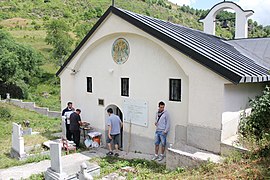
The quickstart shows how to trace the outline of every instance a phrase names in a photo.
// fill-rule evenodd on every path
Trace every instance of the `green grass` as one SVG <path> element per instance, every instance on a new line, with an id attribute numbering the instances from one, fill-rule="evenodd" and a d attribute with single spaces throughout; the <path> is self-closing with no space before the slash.
<path id="1" fill-rule="evenodd" d="M 46 32 L 45 30 L 12 30 L 8 32 L 14 37 L 16 41 L 22 43 L 27 44 L 34 48 L 43 54 L 45 58 L 46 62 L 48 62 L 50 58 L 49 57 L 50 54 L 49 54 L 52 48 L 53 47 L 45 42 Z"/>
<path id="2" fill-rule="evenodd" d="M 139 159 L 126 160 L 124 159 L 112 157 L 96 158 L 90 160 L 90 162 L 99 164 L 101 171 L 101 176 L 96 178 L 99 179 L 111 173 L 115 172 L 122 176 L 126 177 L 128 179 L 165 179 L 163 180 L 172 179 L 266 179 L 270 178 L 270 156 L 262 157 L 258 158 L 254 152 L 252 153 L 243 154 L 235 152 L 229 156 L 225 159 L 224 163 L 216 164 L 209 162 L 207 162 L 198 167 L 193 169 L 189 168 L 183 168 L 179 167 L 175 170 L 167 170 L 165 165 L 159 164 L 153 161 L 150 161 Z M 133 172 L 127 172 L 121 171 L 121 168 L 127 166 L 134 168 Z"/>
<path id="3" fill-rule="evenodd" d="M 26 100 L 30 101 L 34 101 L 36 104 L 37 105 L 41 107 L 48 107 L 50 110 L 55 111 L 60 111 L 60 85 L 58 84 L 40 84 L 35 87 L 30 88 L 29 98 Z"/>
<path id="4" fill-rule="evenodd" d="M 53 138 L 51 135 L 52 133 L 60 131 L 60 120 L 56 118 L 50 118 L 46 116 L 20 108 L 10 104 L 6 103 L 0 103 L 0 108 L 10 109 L 11 114 L 11 118 L 0 118 L 0 127 L 1 131 L 0 132 L 0 168 L 8 168 L 6 167 L 21 165 L 27 163 L 39 161 L 50 158 L 47 156 L 39 156 L 28 159 L 25 161 L 19 161 L 15 159 L 10 158 L 9 155 L 11 144 L 12 123 L 15 122 L 21 123 L 25 120 L 30 120 L 30 127 L 33 128 L 33 131 L 37 131 L 41 134 L 32 136 L 25 136 L 25 145 L 30 146 L 43 143 L 45 141 Z"/>

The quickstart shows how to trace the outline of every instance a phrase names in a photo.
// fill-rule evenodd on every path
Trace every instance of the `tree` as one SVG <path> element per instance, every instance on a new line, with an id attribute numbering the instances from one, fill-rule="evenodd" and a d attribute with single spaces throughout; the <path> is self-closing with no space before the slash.
<path id="1" fill-rule="evenodd" d="M 53 46 L 52 55 L 53 58 L 55 59 L 59 59 L 64 57 L 70 53 L 73 42 L 73 40 L 69 34 L 70 29 L 66 22 L 62 20 L 53 20 L 46 26 L 47 30 L 47 35 L 45 39 L 45 41 Z"/>
<path id="2" fill-rule="evenodd" d="M 29 46 L 23 45 L 15 42 L 11 36 L 6 32 L 4 30 L 0 30 L 0 84 L 11 85 L 16 85 L 23 89 L 25 94 L 27 89 L 27 85 L 34 83 L 33 81 L 34 77 L 38 76 L 40 72 L 39 66 L 42 61 L 43 56 L 39 53 Z"/>
<path id="3" fill-rule="evenodd" d="M 77 44 L 82 41 L 82 40 L 91 29 L 93 27 L 93 23 L 89 23 L 91 22 L 87 23 L 83 23 L 76 25 L 75 30 L 76 35 L 78 39 L 78 40 Z"/>

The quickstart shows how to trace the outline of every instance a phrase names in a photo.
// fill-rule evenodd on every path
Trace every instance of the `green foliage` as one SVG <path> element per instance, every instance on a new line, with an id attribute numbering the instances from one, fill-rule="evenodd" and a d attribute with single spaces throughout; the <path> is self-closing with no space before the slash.
<path id="1" fill-rule="evenodd" d="M 36 174 L 32 175 L 28 178 L 26 179 L 29 180 L 44 180 L 45 176 L 45 174 L 43 173 L 39 174 Z"/>
<path id="2" fill-rule="evenodd" d="M 261 140 L 264 138 L 268 139 L 269 143 L 270 141 L 270 93 L 270 89 L 267 85 L 265 89 L 263 92 L 263 94 L 250 101 L 250 104 L 252 108 L 252 112 L 250 116 L 246 117 L 244 115 L 240 123 L 240 133 L 244 136 L 254 136 L 257 140 Z"/>
<path id="3" fill-rule="evenodd" d="M 34 82 L 32 81 L 32 77 L 39 75 L 39 66 L 43 58 L 40 53 L 35 50 L 29 46 L 24 45 L 16 42 L 14 40 L 8 33 L 3 30 L 0 30 L 0 70 L 1 68 L 0 75 L 0 81 L 6 84 L 14 84 L 20 87 L 25 91 L 24 93 L 26 94 L 26 86 Z"/>
<path id="4" fill-rule="evenodd" d="M 102 177 L 113 172 L 117 171 L 122 168 L 128 166 L 135 168 L 135 172 L 128 172 L 126 176 L 130 179 L 135 179 L 133 178 L 142 179 L 159 179 L 165 175 L 169 175 L 175 173 L 167 170 L 166 169 L 165 165 L 159 164 L 157 162 L 153 161 L 149 161 L 141 159 L 137 159 L 127 160 L 119 158 L 111 157 L 106 157 L 104 158 L 98 158 L 90 160 L 93 161 L 98 162 L 98 163 L 101 168 L 101 177 Z M 184 171 L 181 167 L 181 171 L 179 168 L 179 173 L 185 172 Z"/>
<path id="5" fill-rule="evenodd" d="M 58 59 L 62 58 L 66 56 L 71 52 L 71 48 L 73 43 L 73 40 L 69 34 L 70 29 L 67 23 L 63 20 L 58 20 L 54 19 L 46 26 L 47 30 L 47 35 L 45 39 L 45 41 L 49 44 L 53 46 L 53 57 L 54 59 Z"/>
<path id="6" fill-rule="evenodd" d="M 82 41 L 82 40 L 90 30 L 92 28 L 94 24 L 92 23 L 80 23 L 82 24 L 77 24 L 75 28 L 75 32 L 78 40 L 78 43 L 75 44 L 77 44 Z"/>
<path id="7" fill-rule="evenodd" d="M 11 117 L 11 113 L 10 109 L 4 107 L 0 107 L 0 119 L 6 119 Z"/>

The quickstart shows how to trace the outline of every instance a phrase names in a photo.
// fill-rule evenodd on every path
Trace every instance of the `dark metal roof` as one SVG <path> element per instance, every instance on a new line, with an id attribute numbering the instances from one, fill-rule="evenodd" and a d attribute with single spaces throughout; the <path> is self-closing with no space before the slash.
<path id="1" fill-rule="evenodd" d="M 138 14 L 125 10 L 111 6 L 100 19 L 75 50 L 59 70 L 56 75 L 59 75 L 60 73 L 98 27 L 109 14 L 112 13 L 118 16 L 137 27 L 181 52 L 225 78 L 234 83 L 247 82 L 261 82 L 270 80 L 270 76 L 267 69 L 259 65 L 252 59 L 242 54 L 225 40 L 215 36 L 207 34 L 203 32 L 161 20 Z"/>

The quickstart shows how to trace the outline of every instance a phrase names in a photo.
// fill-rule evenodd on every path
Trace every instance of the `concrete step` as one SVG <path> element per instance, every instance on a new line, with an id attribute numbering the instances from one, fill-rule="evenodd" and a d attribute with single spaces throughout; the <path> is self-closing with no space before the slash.
<path id="1" fill-rule="evenodd" d="M 181 145 L 177 147 L 168 148 L 168 150 L 166 156 L 166 168 L 170 169 L 174 169 L 178 167 L 195 167 L 200 165 L 205 162 L 210 161 L 215 163 L 219 163 L 223 160 L 221 156 L 207 151 L 201 150 L 191 146 L 185 145 Z"/>
<path id="2" fill-rule="evenodd" d="M 229 154 L 233 151 L 245 152 L 249 151 L 248 149 L 243 147 L 239 142 L 238 137 L 238 135 L 233 135 L 235 136 L 232 136 L 228 138 L 221 142 L 221 155 L 224 155 L 225 156 Z"/>

